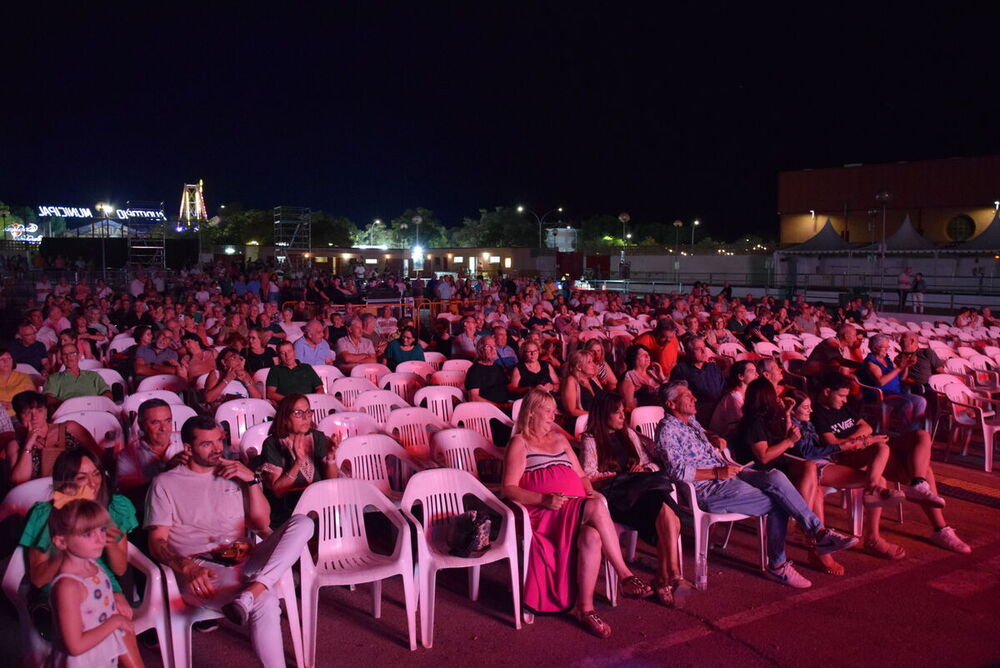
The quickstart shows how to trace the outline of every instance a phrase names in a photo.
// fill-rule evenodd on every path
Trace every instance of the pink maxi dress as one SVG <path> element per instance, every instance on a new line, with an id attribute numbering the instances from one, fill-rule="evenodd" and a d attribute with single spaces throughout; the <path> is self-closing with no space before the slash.
<path id="1" fill-rule="evenodd" d="M 576 535 L 581 522 L 586 493 L 580 478 L 573 468 L 565 452 L 550 454 L 529 451 L 526 457 L 526 467 L 519 484 L 521 488 L 540 493 L 558 493 L 579 498 L 570 499 L 557 511 L 537 505 L 527 506 L 533 533 L 529 558 L 527 563 L 524 606 L 534 614 L 558 614 L 570 610 L 575 603 L 577 554 Z"/>

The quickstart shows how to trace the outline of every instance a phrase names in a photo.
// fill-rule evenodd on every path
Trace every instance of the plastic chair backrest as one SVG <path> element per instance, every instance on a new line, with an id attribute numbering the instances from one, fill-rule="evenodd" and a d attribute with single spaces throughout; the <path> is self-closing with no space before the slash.
<path id="1" fill-rule="evenodd" d="M 130 423 L 135 419 L 140 405 L 144 402 L 150 399 L 160 399 L 172 405 L 183 405 L 183 401 L 180 396 L 173 392 L 166 390 L 147 390 L 149 391 L 137 392 L 126 397 L 122 407 L 123 414 L 127 422 Z"/>
<path id="2" fill-rule="evenodd" d="M 442 364 L 441 371 L 459 371 L 467 373 L 473 363 L 471 360 L 461 359 L 449 359 Z"/>
<path id="3" fill-rule="evenodd" d="M 331 388 L 334 382 L 340 378 L 344 378 L 344 374 L 337 367 L 329 365 L 312 365 L 313 370 L 316 372 L 323 384 L 324 390 L 327 394 L 331 394 Z"/>
<path id="4" fill-rule="evenodd" d="M 191 390 L 189 383 L 184 379 L 176 375 L 164 374 L 153 376 L 143 379 L 136 388 L 137 392 L 152 390 L 167 390 L 179 393 L 187 393 Z"/>
<path id="5" fill-rule="evenodd" d="M 399 363 L 396 368 L 396 373 L 412 373 L 417 375 L 426 383 L 431 376 L 437 369 L 432 365 L 426 361 L 412 360 Z"/>
<path id="6" fill-rule="evenodd" d="M 967 373 L 971 366 L 968 360 L 960 357 L 954 357 L 945 361 L 946 368 L 949 372 L 962 374 Z"/>
<path id="7" fill-rule="evenodd" d="M 27 481 L 12 488 L 7 494 L 0 505 L 0 521 L 6 520 L 8 517 L 15 516 L 25 517 L 35 503 L 52 499 L 52 480 L 51 475 Z"/>
<path id="8" fill-rule="evenodd" d="M 448 426 L 435 415 L 427 409 L 419 408 L 400 408 L 390 414 L 384 425 L 385 431 L 399 442 L 412 456 L 426 460 L 430 453 L 430 434 Z"/>
<path id="9" fill-rule="evenodd" d="M 434 373 L 431 378 L 432 385 L 449 386 L 464 390 L 466 375 L 465 371 L 450 371 L 442 370 Z"/>
<path id="10" fill-rule="evenodd" d="M 317 543 L 317 558 L 318 562 L 335 560 L 342 556 L 350 556 L 370 553 L 365 524 L 365 509 L 372 506 L 387 516 L 398 517 L 398 512 L 392 503 L 375 485 L 362 479 L 342 478 L 317 481 L 307 487 L 296 504 L 295 513 L 305 515 L 315 513 L 318 519 L 316 535 Z"/>
<path id="11" fill-rule="evenodd" d="M 459 469 L 479 478 L 476 455 L 477 450 L 482 451 L 498 459 L 503 459 L 503 453 L 479 433 L 469 429 L 449 428 L 436 432 L 431 439 L 432 455 L 435 462 L 443 463 L 444 467 Z"/>
<path id="12" fill-rule="evenodd" d="M 138 343 L 131 336 L 127 336 L 118 338 L 118 337 L 109 344 L 108 353 L 110 355 L 117 352 L 122 352 L 126 350 L 130 347 Z"/>
<path id="13" fill-rule="evenodd" d="M 424 354 L 425 362 L 431 365 L 435 371 L 440 370 L 442 365 L 448 359 L 445 355 L 439 352 L 431 351 L 425 351 Z"/>
<path id="14" fill-rule="evenodd" d="M 240 454 L 244 460 L 248 461 L 260 455 L 262 451 L 262 445 L 269 435 L 274 421 L 268 421 L 248 427 L 241 438 L 238 449 Z"/>
<path id="15" fill-rule="evenodd" d="M 313 420 L 317 423 L 321 421 L 330 414 L 336 412 L 349 410 L 341 402 L 334 397 L 328 394 L 319 394 L 312 393 L 305 395 L 309 402 L 310 407 L 313 411 Z"/>
<path id="16" fill-rule="evenodd" d="M 391 391 L 408 403 L 412 405 L 415 392 L 425 384 L 424 380 L 420 375 L 410 372 L 398 372 L 385 374 L 380 380 L 379 385 L 382 389 Z"/>
<path id="17" fill-rule="evenodd" d="M 341 441 L 336 450 L 336 464 L 341 471 L 345 470 L 344 464 L 349 464 L 351 478 L 370 482 L 384 494 L 388 494 L 393 490 L 390 482 L 393 472 L 399 472 L 403 465 L 409 466 L 412 471 L 417 468 L 407 451 L 390 437 L 383 434 L 370 434 L 350 437 Z M 397 460 L 395 464 L 389 461 L 390 457 Z"/>
<path id="18" fill-rule="evenodd" d="M 266 382 L 267 376 L 270 370 L 270 367 L 258 369 L 253 375 L 253 380 L 258 386 L 261 396 L 266 396 Z"/>
<path id="19" fill-rule="evenodd" d="M 354 410 L 368 414 L 379 424 L 384 425 L 393 409 L 409 407 L 409 404 L 393 392 L 386 390 L 369 390 L 361 395 L 355 402 Z"/>
<path id="20" fill-rule="evenodd" d="M 341 378 L 333 382 L 326 393 L 336 398 L 349 410 L 354 410 L 354 406 L 355 402 L 361 393 L 379 389 L 370 381 L 364 378 Z"/>
<path id="21" fill-rule="evenodd" d="M 415 474 L 407 484 L 401 504 L 402 509 L 412 512 L 413 506 L 419 502 L 423 506 L 422 523 L 428 542 L 441 544 L 451 525 L 450 518 L 465 511 L 464 497 L 471 495 L 481 499 L 486 499 L 493 496 L 491 492 L 473 476 L 463 470 L 447 468 L 425 470 Z"/>
<path id="22" fill-rule="evenodd" d="M 101 368 L 103 368 L 103 364 L 99 360 L 91 359 L 82 359 L 78 362 L 80 370 L 95 370 Z"/>
<path id="23" fill-rule="evenodd" d="M 342 440 L 353 436 L 378 433 L 381 431 L 381 427 L 368 414 L 357 412 L 348 411 L 330 414 L 319 423 L 317 429 L 326 435 L 334 445 L 339 444 Z"/>
<path id="24" fill-rule="evenodd" d="M 516 425 L 520 411 L 520 409 L 523 399 L 518 399 L 513 402 L 512 407 L 512 419 Z"/>
<path id="25" fill-rule="evenodd" d="M 655 438 L 655 430 L 658 423 L 664 418 L 665 412 L 663 407 L 659 406 L 645 406 L 634 409 L 630 417 L 630 426 L 644 436 L 652 440 Z"/>
<path id="26" fill-rule="evenodd" d="M 429 386 L 417 390 L 414 395 L 413 406 L 420 406 L 426 402 L 425 407 L 446 423 L 450 423 L 455 405 L 464 400 L 464 393 L 460 389 L 449 386 Z"/>
<path id="27" fill-rule="evenodd" d="M 490 422 L 495 419 L 504 425 L 513 427 L 513 423 L 510 418 L 493 405 L 485 402 L 471 402 L 458 405 L 453 412 L 451 423 L 457 427 L 471 429 L 475 431 L 492 442 L 493 437 Z"/>
<path id="28" fill-rule="evenodd" d="M 100 450 L 111 450 L 116 454 L 123 449 L 125 440 L 121 424 L 115 415 L 99 411 L 79 411 L 67 413 L 52 419 L 55 424 L 71 421 L 75 421 L 91 435 Z"/>
<path id="29" fill-rule="evenodd" d="M 98 374 L 111 389 L 113 397 L 117 398 L 120 397 L 124 398 L 127 393 L 127 384 L 125 380 L 119 372 L 113 369 L 101 368 L 94 368 L 93 371 Z"/>
<path id="30" fill-rule="evenodd" d="M 120 411 L 118 406 L 111 400 L 104 396 L 83 396 L 66 399 L 52 415 L 53 418 L 59 417 L 68 413 L 87 411 L 91 411 L 106 412 L 118 416 Z"/>
<path id="31" fill-rule="evenodd" d="M 387 366 L 381 364 L 368 363 L 364 364 L 359 364 L 351 369 L 351 377 L 356 378 L 364 378 L 373 384 L 378 385 L 381 378 L 391 372 Z"/>
<path id="32" fill-rule="evenodd" d="M 575 422 L 574 431 L 574 437 L 578 438 L 586 431 L 588 424 L 589 418 L 589 414 L 585 413 L 577 417 Z"/>
<path id="33" fill-rule="evenodd" d="M 937 392 L 943 392 L 945 387 L 951 384 L 956 383 L 966 385 L 964 378 L 950 373 L 944 373 L 942 374 L 932 374 L 928 380 L 928 383 L 933 390 Z"/>
<path id="34" fill-rule="evenodd" d="M 275 409 L 268 401 L 260 399 L 238 399 L 225 402 L 218 407 L 215 414 L 215 419 L 222 424 L 228 430 L 230 447 L 237 447 L 243 434 L 250 426 L 274 419 Z"/>

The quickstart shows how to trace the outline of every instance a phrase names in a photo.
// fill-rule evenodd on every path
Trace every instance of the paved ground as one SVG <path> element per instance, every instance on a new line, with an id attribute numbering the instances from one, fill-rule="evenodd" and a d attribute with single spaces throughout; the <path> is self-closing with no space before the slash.
<path id="1" fill-rule="evenodd" d="M 904 545 L 910 556 L 892 564 L 852 550 L 841 557 L 849 573 L 841 579 L 801 569 L 815 584 L 812 590 L 795 591 L 764 580 L 754 569 L 755 535 L 748 530 L 736 531 L 726 552 L 710 554 L 709 590 L 686 596 L 680 609 L 667 610 L 649 601 L 625 601 L 614 610 L 601 601 L 598 607 L 615 629 L 612 639 L 602 641 L 585 634 L 566 618 L 541 618 L 517 632 L 513 627 L 505 568 L 484 568 L 480 602 L 468 601 L 463 576 L 445 573 L 439 583 L 435 647 L 408 652 L 399 581 L 386 585 L 382 620 L 372 619 L 368 588 L 323 590 L 318 665 L 335 666 L 577 666 L 588 668 L 611 666 L 804 666 L 1000 666 L 1000 474 L 979 471 L 981 459 L 959 461 L 954 456 L 950 464 L 938 462 L 935 467 L 955 495 L 948 498 L 947 517 L 975 550 L 970 557 L 942 551 L 925 540 L 930 528 L 916 506 L 906 504 L 903 524 L 885 520 L 885 536 Z M 195 666 L 255 665 L 249 645 L 241 630 L 226 626 L 210 635 L 194 634 Z M 0 657 L 14 659 L 16 649 L 12 611 L 0 609 Z M 845 526 L 844 512 L 832 506 L 828 511 L 830 524 Z M 149 666 L 160 666 L 158 654 L 145 654 Z M 800 547 L 790 548 L 792 559 L 804 557 Z"/>

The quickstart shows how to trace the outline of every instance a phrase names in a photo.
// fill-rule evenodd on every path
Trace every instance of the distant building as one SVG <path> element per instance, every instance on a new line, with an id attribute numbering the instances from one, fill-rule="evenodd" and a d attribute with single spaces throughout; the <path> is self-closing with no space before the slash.
<path id="1" fill-rule="evenodd" d="M 554 249 L 560 252 L 575 252 L 577 249 L 577 244 L 578 230 L 568 226 L 549 228 L 546 232 L 546 247 Z"/>
<path id="2" fill-rule="evenodd" d="M 882 241 L 883 203 L 877 198 L 882 191 L 890 194 L 885 200 L 885 234 L 890 237 L 909 215 L 916 230 L 928 240 L 944 246 L 967 241 L 983 231 L 990 223 L 1000 205 L 1000 155 L 976 158 L 958 158 L 871 165 L 846 165 L 840 168 L 814 169 L 780 172 L 778 182 L 778 211 L 780 222 L 780 245 L 784 247 L 804 242 L 818 233 L 829 219 L 835 231 L 851 243 L 873 243 Z"/>

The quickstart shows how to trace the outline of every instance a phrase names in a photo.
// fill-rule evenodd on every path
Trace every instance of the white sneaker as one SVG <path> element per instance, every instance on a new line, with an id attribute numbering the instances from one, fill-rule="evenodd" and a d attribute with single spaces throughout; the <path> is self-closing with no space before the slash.
<path id="1" fill-rule="evenodd" d="M 790 587 L 801 589 L 811 588 L 812 582 L 796 571 L 789 559 L 785 563 L 775 568 L 769 566 L 765 572 L 766 576 L 775 581 Z"/>
<path id="2" fill-rule="evenodd" d="M 945 500 L 932 491 L 927 481 L 922 481 L 914 485 L 908 485 L 904 486 L 904 493 L 907 499 L 919 503 L 932 507 L 941 508 L 945 508 Z"/>
<path id="3" fill-rule="evenodd" d="M 971 547 L 959 538 L 953 527 L 947 526 L 940 530 L 932 532 L 930 539 L 932 542 L 941 547 L 958 553 L 967 554 L 972 552 Z"/>

